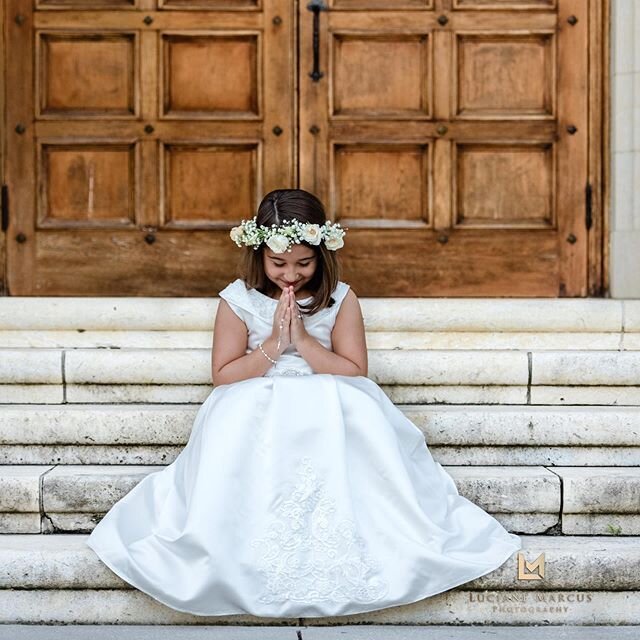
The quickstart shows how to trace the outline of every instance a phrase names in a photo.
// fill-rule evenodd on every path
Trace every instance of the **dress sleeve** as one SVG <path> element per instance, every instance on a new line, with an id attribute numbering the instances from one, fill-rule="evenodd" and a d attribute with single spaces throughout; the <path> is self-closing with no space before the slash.
<path id="1" fill-rule="evenodd" d="M 226 286 L 219 294 L 219 297 L 225 300 L 233 311 L 244 323 L 248 325 L 249 318 L 253 311 L 253 307 L 244 283 L 240 278 Z"/>
<path id="2" fill-rule="evenodd" d="M 335 301 L 335 302 L 331 309 L 336 317 L 340 307 L 350 288 L 349 285 L 341 281 L 339 281 L 332 295 Z"/>

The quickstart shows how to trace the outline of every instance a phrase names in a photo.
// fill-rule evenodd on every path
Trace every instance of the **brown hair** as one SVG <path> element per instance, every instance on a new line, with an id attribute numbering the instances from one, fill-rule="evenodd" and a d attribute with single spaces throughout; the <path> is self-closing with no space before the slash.
<path id="1" fill-rule="evenodd" d="M 278 225 L 294 218 L 302 222 L 323 225 L 327 219 L 323 203 L 314 195 L 302 189 L 276 189 L 264 196 L 257 210 L 256 224 L 265 226 Z M 308 285 L 313 293 L 311 301 L 305 305 L 299 305 L 302 312 L 310 315 L 322 309 L 333 305 L 335 301 L 331 297 L 340 277 L 340 266 L 334 251 L 327 249 L 323 241 L 315 246 L 304 241 L 300 243 L 311 248 L 315 252 L 317 260 L 316 270 Z M 250 246 L 242 247 L 243 253 L 240 269 L 240 275 L 248 287 L 254 288 L 266 295 L 271 296 L 277 289 L 266 275 L 263 263 L 265 243 L 261 243 L 256 250 Z"/>

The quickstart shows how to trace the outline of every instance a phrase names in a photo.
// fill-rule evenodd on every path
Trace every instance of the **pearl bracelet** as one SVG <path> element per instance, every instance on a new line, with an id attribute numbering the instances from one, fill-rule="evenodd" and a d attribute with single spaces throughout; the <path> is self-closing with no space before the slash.
<path id="1" fill-rule="evenodd" d="M 277 361 L 271 358 L 264 350 L 262 346 L 262 343 L 259 343 L 258 346 L 263 355 L 272 363 L 275 365 L 277 362 Z"/>

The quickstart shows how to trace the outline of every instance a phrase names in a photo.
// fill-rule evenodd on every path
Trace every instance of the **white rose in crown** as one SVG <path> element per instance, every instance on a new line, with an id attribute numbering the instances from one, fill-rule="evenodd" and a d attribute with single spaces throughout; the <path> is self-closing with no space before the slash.
<path id="1" fill-rule="evenodd" d="M 321 230 L 319 224 L 307 224 L 302 233 L 302 239 L 307 242 L 313 245 L 319 245 L 322 239 Z"/>
<path id="2" fill-rule="evenodd" d="M 230 232 L 230 236 L 232 240 L 233 241 L 237 243 L 241 240 L 242 237 L 244 232 L 242 227 L 240 226 L 236 226 L 232 228 Z"/>
<path id="3" fill-rule="evenodd" d="M 282 253 L 287 250 L 289 245 L 289 241 L 287 237 L 281 234 L 275 234 L 271 236 L 265 241 L 267 245 L 274 253 Z"/>
<path id="4" fill-rule="evenodd" d="M 342 237 L 337 235 L 333 235 L 328 237 L 325 241 L 325 246 L 330 250 L 336 250 L 344 246 L 344 241 Z"/>

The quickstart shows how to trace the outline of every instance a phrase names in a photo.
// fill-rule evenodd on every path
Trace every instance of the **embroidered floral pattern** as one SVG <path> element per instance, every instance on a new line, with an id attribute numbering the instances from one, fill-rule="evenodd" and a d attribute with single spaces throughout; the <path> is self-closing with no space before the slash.
<path id="1" fill-rule="evenodd" d="M 268 528 L 265 536 L 252 542 L 252 547 L 259 550 L 258 568 L 265 580 L 265 591 L 259 599 L 264 603 L 290 601 L 309 603 L 329 601 L 366 603 L 378 600 L 387 593 L 388 585 L 379 576 L 380 566 L 368 553 L 365 542 L 357 533 L 355 523 L 348 519 L 335 520 L 335 501 L 328 496 L 312 465 L 310 457 L 303 457 L 298 465 L 298 480 L 287 497 L 276 507 L 277 515 Z"/>
<path id="2" fill-rule="evenodd" d="M 276 364 L 264 374 L 266 377 L 283 376 L 295 376 L 310 375 L 310 372 L 299 369 L 292 368 L 278 369 Z"/>
<path id="3" fill-rule="evenodd" d="M 255 311 L 255 314 L 269 322 L 273 322 L 273 318 L 276 306 L 277 306 L 277 300 L 268 297 L 253 289 L 245 290 L 248 298 Z"/>

